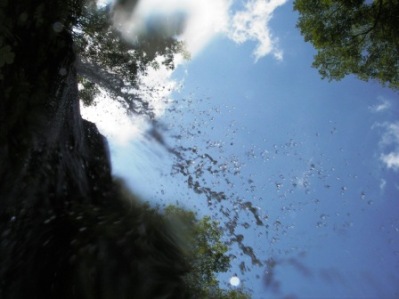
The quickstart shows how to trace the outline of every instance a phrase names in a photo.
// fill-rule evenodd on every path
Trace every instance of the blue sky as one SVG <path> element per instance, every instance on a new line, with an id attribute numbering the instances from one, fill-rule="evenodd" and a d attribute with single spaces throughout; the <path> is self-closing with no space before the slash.
<path id="1" fill-rule="evenodd" d="M 171 87 L 172 92 L 159 96 L 174 102 L 163 107 L 158 119 L 168 128 L 164 137 L 170 145 L 195 146 L 201 155 L 207 154 L 217 161 L 218 173 L 206 172 L 210 161 L 205 157 L 194 159 L 190 169 L 201 168 L 206 170 L 200 178 L 202 184 L 216 191 L 222 191 L 228 196 L 226 200 L 208 205 L 206 197 L 196 194 L 187 188 L 187 177 L 171 173 L 173 157 L 160 145 L 144 134 L 146 125 L 134 123 L 135 132 L 122 142 L 110 133 L 110 141 L 114 172 L 124 177 L 131 187 L 145 198 L 158 204 L 177 203 L 196 210 L 201 215 L 208 214 L 225 226 L 236 217 L 235 235 L 243 234 L 243 243 L 253 249 L 262 265 L 253 265 L 249 256 L 244 254 L 237 244 L 232 244 L 233 269 L 220 277 L 223 286 L 229 287 L 229 278 L 235 274 L 241 279 L 241 287 L 249 289 L 254 298 L 391 298 L 399 296 L 399 94 L 383 87 L 374 82 L 364 82 L 350 76 L 339 82 L 321 80 L 316 70 L 310 67 L 315 52 L 311 45 L 304 42 L 295 26 L 297 16 L 292 10 L 292 1 L 245 1 L 240 3 L 227 0 L 225 13 L 218 13 L 220 29 L 205 39 L 190 61 L 181 63 L 173 73 L 160 75 L 165 85 Z M 257 31 L 249 26 L 237 36 L 231 28 L 242 28 L 234 24 L 235 16 L 251 25 L 266 17 L 261 30 Z M 263 224 L 257 226 L 256 219 L 244 202 L 251 202 Z M 249 14 L 252 8 L 265 8 L 263 14 Z M 266 266 L 272 258 L 276 263 L 273 270 Z M 233 237 L 226 228 L 226 240 Z M 113 126 L 112 120 L 101 127 Z M 174 139 L 171 135 L 180 135 L 182 139 Z M 211 5 L 200 9 L 213 9 Z M 268 37 L 272 44 L 265 44 Z"/>

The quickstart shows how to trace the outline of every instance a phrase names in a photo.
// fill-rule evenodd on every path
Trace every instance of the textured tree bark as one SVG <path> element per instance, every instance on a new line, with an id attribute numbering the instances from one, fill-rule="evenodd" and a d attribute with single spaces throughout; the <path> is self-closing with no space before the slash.
<path id="1" fill-rule="evenodd" d="M 45 194 L 49 201 L 57 199 L 61 207 L 73 193 L 76 199 L 84 200 L 92 197 L 92 193 L 101 194 L 99 187 L 90 186 L 95 176 L 100 175 L 95 181 L 106 180 L 100 184 L 105 187 L 111 183 L 109 160 L 107 156 L 106 141 L 99 133 L 94 125 L 82 119 L 80 115 L 73 47 L 71 36 L 65 28 L 58 32 L 55 27 L 67 22 L 66 8 L 59 4 L 60 1 L 21 1 L 18 5 L 10 2 L 4 10 L 11 21 L 3 26 L 10 29 L 8 41 L 15 55 L 14 62 L 3 67 L 2 89 L 5 95 L 1 103 L 1 121 L 2 127 L 0 139 L 0 187 L 2 199 L 0 204 L 3 211 L 7 210 L 7 205 L 14 205 L 17 197 L 23 206 L 31 207 L 38 203 L 40 197 Z M 26 21 L 21 26 L 18 20 L 25 14 Z M 97 168 L 100 163 L 103 170 L 97 169 L 94 174 L 92 167 Z"/>
<path id="2" fill-rule="evenodd" d="M 184 298 L 181 281 L 181 276 L 186 270 L 181 254 L 163 223 L 154 215 L 146 219 L 136 205 L 122 200 L 124 191 L 113 182 L 107 143 L 94 124 L 82 119 L 80 115 L 74 50 L 69 26 L 71 9 L 68 4 L 80 1 L 48 0 L 27 0 L 11 1 L 1 0 L 0 5 L 0 48 L 5 47 L 11 51 L 11 58 L 0 66 L 0 298 L 6 299 L 35 298 Z"/>
<path id="3" fill-rule="evenodd" d="M 3 1 L 1 9 L 5 17 L 1 24 L 3 44 L 10 47 L 14 57 L 13 61 L 2 66 L 1 94 L 0 109 L 1 113 L 0 150 L 0 216 L 1 223 L 0 270 L 0 298 L 47 298 L 60 295 L 56 290 L 56 284 L 61 284 L 60 279 L 53 279 L 57 274 L 65 280 L 71 268 L 64 262 L 68 255 L 60 249 L 68 247 L 77 228 L 66 217 L 76 204 L 102 204 L 110 200 L 113 190 L 110 163 L 106 140 L 98 131 L 95 125 L 82 119 L 80 114 L 72 39 L 67 29 L 67 7 L 60 1 Z M 53 222 L 54 225 L 42 226 Z M 61 255 L 55 257 L 56 251 Z"/>

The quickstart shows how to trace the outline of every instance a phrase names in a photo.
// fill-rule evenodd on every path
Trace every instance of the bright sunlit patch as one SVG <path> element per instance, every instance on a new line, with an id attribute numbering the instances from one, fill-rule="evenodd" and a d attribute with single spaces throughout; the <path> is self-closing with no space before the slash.
<path id="1" fill-rule="evenodd" d="M 139 82 L 140 87 L 138 91 L 140 98 L 149 103 L 152 108 L 154 113 L 156 117 L 162 116 L 164 112 L 167 107 L 172 92 L 178 90 L 181 82 L 171 79 L 173 71 L 161 64 L 162 58 L 158 58 L 158 60 L 160 67 L 156 69 L 149 67 L 145 76 L 139 77 Z M 175 58 L 175 64 L 180 62 L 181 56 L 177 55 Z"/>
<path id="2" fill-rule="evenodd" d="M 140 136 L 148 124 L 144 118 L 137 115 L 133 116 L 128 115 L 127 111 L 116 101 L 110 98 L 103 91 L 102 95 L 96 98 L 94 105 L 87 107 L 81 105 L 81 113 L 84 118 L 95 123 L 102 134 L 109 138 L 114 142 L 121 146 L 126 145 L 132 140 Z M 136 92 L 143 101 L 148 102 L 152 110 L 156 117 L 161 116 L 164 112 L 170 99 L 170 95 L 174 90 L 178 90 L 179 82 L 170 78 L 172 71 L 162 65 L 157 69 L 149 67 L 145 77 L 139 78 L 140 84 L 140 89 Z"/>
<path id="3" fill-rule="evenodd" d="M 141 130 L 138 128 L 142 127 L 142 121 L 137 118 L 134 119 L 128 116 L 125 110 L 117 103 L 113 100 L 103 95 L 103 96 L 98 97 L 93 105 L 88 107 L 81 106 L 81 113 L 83 118 L 95 123 L 101 133 L 115 142 L 120 145 L 124 145 L 139 135 Z"/>
<path id="4" fill-rule="evenodd" d="M 113 1 L 111 0 L 97 0 L 96 4 L 98 5 L 96 6 L 100 8 L 103 7 L 111 3 Z"/>
<path id="5" fill-rule="evenodd" d="M 232 286 L 236 287 L 240 285 L 240 279 L 236 276 L 232 276 L 229 281 Z"/>

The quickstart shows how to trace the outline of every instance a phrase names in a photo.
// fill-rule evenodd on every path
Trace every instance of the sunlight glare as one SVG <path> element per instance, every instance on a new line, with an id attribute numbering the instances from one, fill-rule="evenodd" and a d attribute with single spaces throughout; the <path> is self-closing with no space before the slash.
<path id="1" fill-rule="evenodd" d="M 231 280 L 229 281 L 232 286 L 236 287 L 240 285 L 240 280 L 237 276 L 233 276 L 229 279 Z"/>

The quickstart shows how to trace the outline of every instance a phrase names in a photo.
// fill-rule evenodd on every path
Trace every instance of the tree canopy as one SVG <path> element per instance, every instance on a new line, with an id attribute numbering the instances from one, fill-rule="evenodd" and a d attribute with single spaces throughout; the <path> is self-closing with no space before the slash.
<path id="1" fill-rule="evenodd" d="M 82 8 L 73 28 L 74 45 L 78 55 L 77 68 L 80 78 L 81 88 L 80 96 L 84 104 L 90 105 L 100 86 L 109 96 L 121 102 L 127 111 L 139 114 L 146 114 L 153 117 L 150 105 L 132 91 L 139 86 L 138 74 L 145 74 L 148 67 L 159 68 L 161 64 L 170 69 L 174 69 L 174 57 L 178 52 L 188 59 L 189 55 L 185 50 L 183 42 L 177 39 L 178 31 L 167 34 L 153 32 L 149 34 L 138 34 L 129 37 L 129 41 L 123 37 L 122 28 L 117 27 L 112 20 L 116 18 L 117 10 L 127 10 L 127 14 L 133 9 L 136 1 L 118 1 L 113 7 L 109 6 L 99 9 L 93 1 L 83 2 Z"/>
<path id="2" fill-rule="evenodd" d="M 378 80 L 382 84 L 395 89 L 399 89 L 399 4 L 397 0 L 376 0 L 372 1 L 356 0 L 294 0 L 294 9 L 299 12 L 299 19 L 297 24 L 305 40 L 311 42 L 318 51 L 314 58 L 313 67 L 317 68 L 322 77 L 332 80 L 339 80 L 347 75 L 352 74 L 365 81 L 372 79 Z"/>
<path id="3" fill-rule="evenodd" d="M 164 213 L 166 217 L 170 220 L 174 228 L 178 231 L 182 245 L 181 246 L 185 251 L 186 257 L 192 270 L 185 277 L 185 281 L 192 294 L 196 294 L 194 298 L 211 298 L 226 299 L 230 298 L 243 299 L 250 297 L 241 290 L 224 290 L 219 287 L 219 282 L 217 278 L 217 273 L 226 272 L 230 269 L 230 258 L 228 254 L 228 247 L 222 240 L 224 234 L 218 222 L 213 220 L 208 216 L 198 219 L 194 212 L 177 207 L 179 206 L 170 205 L 165 208 Z"/>

